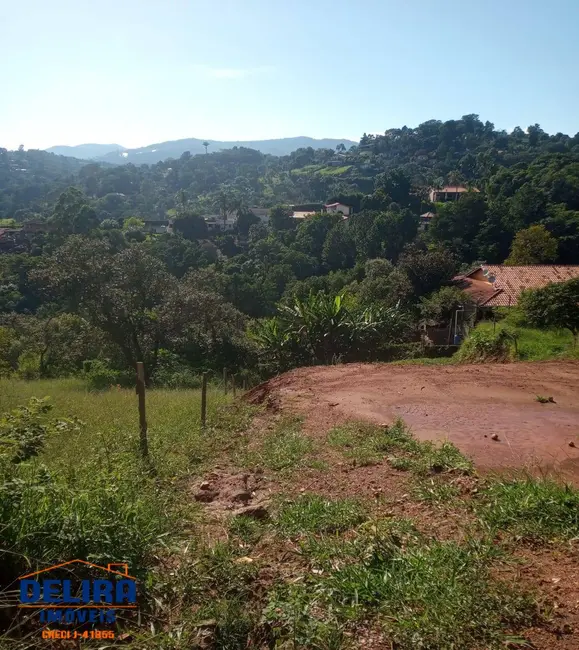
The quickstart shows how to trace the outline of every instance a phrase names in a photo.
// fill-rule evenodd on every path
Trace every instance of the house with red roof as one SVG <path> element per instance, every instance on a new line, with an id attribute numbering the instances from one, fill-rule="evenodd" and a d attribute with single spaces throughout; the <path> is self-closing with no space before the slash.
<path id="1" fill-rule="evenodd" d="M 518 266 L 496 265 L 482 265 L 463 275 L 457 276 L 453 279 L 454 284 L 470 295 L 480 307 L 508 307 L 516 305 L 519 297 L 524 290 L 541 288 L 551 283 L 560 283 L 579 277 L 579 265 L 534 265 Z"/>

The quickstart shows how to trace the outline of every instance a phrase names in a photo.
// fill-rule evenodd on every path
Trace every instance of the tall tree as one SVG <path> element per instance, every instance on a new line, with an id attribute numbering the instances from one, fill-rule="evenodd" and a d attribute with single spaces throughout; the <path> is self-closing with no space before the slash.
<path id="1" fill-rule="evenodd" d="M 544 225 L 533 225 L 526 229 L 518 232 L 513 241 L 510 255 L 504 263 L 511 266 L 522 265 L 530 265 L 551 263 L 555 261 L 557 257 L 558 247 L 558 242 L 549 231 L 547 231 Z"/>

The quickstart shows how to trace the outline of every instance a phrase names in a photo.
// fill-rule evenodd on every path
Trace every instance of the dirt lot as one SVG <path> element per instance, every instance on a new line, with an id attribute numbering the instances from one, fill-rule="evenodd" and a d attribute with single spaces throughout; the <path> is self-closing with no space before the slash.
<path id="1" fill-rule="evenodd" d="M 285 374 L 252 391 L 255 401 L 264 400 L 307 415 L 306 427 L 311 434 L 326 432 L 333 423 L 347 419 L 364 419 L 381 423 L 402 417 L 419 439 L 451 440 L 483 470 L 526 467 L 535 471 L 550 470 L 579 482 L 579 362 L 559 362 L 441 366 L 399 366 L 388 364 L 355 364 L 340 366 L 304 368 Z M 536 401 L 537 395 L 554 398 L 555 403 L 542 404 Z"/>

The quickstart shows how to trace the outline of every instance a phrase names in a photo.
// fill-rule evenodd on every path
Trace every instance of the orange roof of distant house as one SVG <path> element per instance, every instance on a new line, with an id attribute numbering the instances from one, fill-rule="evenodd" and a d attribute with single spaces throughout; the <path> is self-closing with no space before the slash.
<path id="1" fill-rule="evenodd" d="M 495 265 L 483 265 L 465 275 L 454 278 L 457 285 L 472 296 L 480 306 L 514 306 L 523 290 L 540 288 L 552 283 L 564 282 L 579 276 L 579 265 L 572 266 L 562 265 L 533 265 L 517 266 Z"/>
<path id="2" fill-rule="evenodd" d="M 433 188 L 433 191 L 437 193 L 462 193 L 471 191 L 478 192 L 480 191 L 476 188 L 469 188 L 462 186 L 447 186 L 440 188 Z"/>

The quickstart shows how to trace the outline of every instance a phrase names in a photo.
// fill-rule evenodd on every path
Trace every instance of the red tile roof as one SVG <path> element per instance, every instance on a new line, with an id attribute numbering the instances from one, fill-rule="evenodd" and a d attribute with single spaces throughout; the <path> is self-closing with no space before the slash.
<path id="1" fill-rule="evenodd" d="M 471 294 L 481 306 L 510 306 L 515 305 L 522 291 L 531 288 L 540 288 L 552 283 L 564 282 L 579 276 L 579 266 L 544 265 L 511 266 L 499 265 L 484 265 L 463 276 L 456 276 L 455 281 L 459 287 Z"/>
<path id="2" fill-rule="evenodd" d="M 467 276 L 458 276 L 454 278 L 455 284 L 461 289 L 470 295 L 474 299 L 477 304 L 482 305 L 486 304 L 486 303 L 500 292 L 496 289 L 489 282 L 473 279 Z"/>

